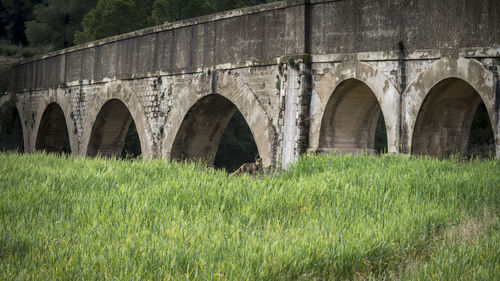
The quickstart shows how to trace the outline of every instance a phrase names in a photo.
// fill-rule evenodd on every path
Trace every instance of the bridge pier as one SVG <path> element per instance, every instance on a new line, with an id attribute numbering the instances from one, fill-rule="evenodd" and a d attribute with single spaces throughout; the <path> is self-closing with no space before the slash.
<path id="1" fill-rule="evenodd" d="M 280 58 L 281 68 L 284 73 L 281 77 L 284 81 L 281 85 L 280 93 L 282 94 L 282 109 L 283 113 L 281 167 L 286 168 L 296 160 L 299 155 L 305 153 L 309 145 L 310 106 L 311 98 L 311 66 L 309 55 L 304 55 L 301 57 L 286 57 Z"/>

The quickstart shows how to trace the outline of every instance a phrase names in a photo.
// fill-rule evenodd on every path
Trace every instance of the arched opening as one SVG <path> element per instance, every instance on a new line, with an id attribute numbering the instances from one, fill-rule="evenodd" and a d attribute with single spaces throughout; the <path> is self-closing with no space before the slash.
<path id="1" fill-rule="evenodd" d="M 87 149 L 87 156 L 93 157 L 100 155 L 105 157 L 122 158 L 133 158 L 141 155 L 141 145 L 135 124 L 131 115 L 128 109 L 124 103 L 117 99 L 112 99 L 105 103 L 99 112 L 93 125 Z"/>
<path id="2" fill-rule="evenodd" d="M 387 151 L 387 136 L 384 118 L 380 106 L 376 97 L 372 90 L 364 83 L 356 79 L 348 79 L 339 84 L 332 95 L 326 106 L 321 125 L 319 146 L 321 151 L 326 152 L 336 151 L 343 153 L 356 153 L 361 151 L 372 154 L 379 153 Z"/>
<path id="3" fill-rule="evenodd" d="M 42 150 L 48 153 L 71 153 L 71 149 L 66 121 L 63 111 L 57 103 L 51 103 L 46 109 L 43 114 L 39 125 L 35 147 L 36 150 Z"/>
<path id="4" fill-rule="evenodd" d="M 184 118 L 179 130 L 176 135 L 171 152 L 171 158 L 181 160 L 200 160 L 217 168 L 224 168 L 229 171 L 236 170 L 242 163 L 249 162 L 253 162 L 258 153 L 254 138 L 244 118 L 233 103 L 220 95 L 215 94 L 207 96 L 199 100 L 188 112 Z"/>
<path id="5" fill-rule="evenodd" d="M 15 105 L 3 107 L 0 113 L 0 151 L 13 151 L 24 152 L 24 143 L 22 126 L 20 116 L 18 111 Z"/>
<path id="6" fill-rule="evenodd" d="M 483 107 L 481 98 L 477 91 L 468 83 L 462 79 L 454 78 L 447 78 L 436 84 L 428 93 L 419 111 L 414 130 L 412 141 L 412 153 L 414 154 L 444 157 L 454 154 L 458 154 L 467 155 L 469 148 L 469 136 L 472 137 L 471 141 L 476 145 L 482 145 L 476 141 L 483 142 L 482 138 L 477 139 L 477 131 L 482 125 L 486 135 L 491 134 L 491 139 L 493 139 L 493 133 L 487 112 Z M 474 118 L 478 114 L 483 121 L 471 132 L 472 125 Z M 484 123 L 485 113 L 488 120 Z M 484 128 L 489 126 L 490 129 Z"/>

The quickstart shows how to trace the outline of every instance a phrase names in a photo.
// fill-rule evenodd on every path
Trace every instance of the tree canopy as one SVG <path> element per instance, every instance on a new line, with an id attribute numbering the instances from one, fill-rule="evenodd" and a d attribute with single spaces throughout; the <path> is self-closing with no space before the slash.
<path id="1" fill-rule="evenodd" d="M 18 45 L 27 45 L 28 43 L 24 30 L 25 22 L 32 19 L 32 12 L 35 5 L 41 2 L 41 0 L 0 0 L 0 39 Z"/>
<path id="2" fill-rule="evenodd" d="M 153 0 L 98 0 L 97 5 L 87 13 L 82 22 L 83 31 L 76 31 L 75 36 L 75 43 L 78 44 L 115 35 L 124 33 L 143 28 L 148 26 L 150 16 L 153 3 Z"/>
<path id="3" fill-rule="evenodd" d="M 38 47 L 44 47 L 48 50 L 65 48 L 74 44 L 74 35 L 81 27 L 82 20 L 87 13 L 97 1 L 95 0 L 44 0 L 43 2 L 35 6 L 33 11 L 34 19 L 25 23 L 27 39 L 31 46 Z"/>

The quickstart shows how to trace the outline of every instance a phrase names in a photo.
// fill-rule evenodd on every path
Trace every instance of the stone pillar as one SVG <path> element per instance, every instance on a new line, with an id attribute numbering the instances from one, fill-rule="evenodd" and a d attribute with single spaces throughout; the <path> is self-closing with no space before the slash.
<path id="1" fill-rule="evenodd" d="M 306 152 L 308 147 L 311 91 L 311 65 L 308 61 L 309 57 L 304 55 L 299 59 L 296 57 L 281 58 L 287 60 L 281 62 L 285 80 L 281 83 L 282 87 L 281 91 L 284 110 L 282 134 L 282 159 L 281 168 L 285 169 L 296 160 L 299 155 Z"/>

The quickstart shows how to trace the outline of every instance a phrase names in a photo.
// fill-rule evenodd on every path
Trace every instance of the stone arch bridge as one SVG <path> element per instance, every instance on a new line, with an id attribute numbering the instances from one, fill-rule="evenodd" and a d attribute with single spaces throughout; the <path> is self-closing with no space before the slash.
<path id="1" fill-rule="evenodd" d="M 166 24 L 73 47 L 21 62 L 13 67 L 9 93 L 0 102 L 14 105 L 23 138 L 15 140 L 13 132 L 1 142 L 4 147 L 22 145 L 27 152 L 43 149 L 50 152 L 65 151 L 80 155 L 119 155 L 130 123 L 135 121 L 144 157 L 202 159 L 209 164 L 213 162 L 223 131 L 234 113 L 240 111 L 251 131 L 264 164 L 284 167 L 294 161 L 300 153 L 337 151 L 344 152 L 373 151 L 375 128 L 380 114 L 384 117 L 388 152 L 440 156 L 456 152 L 466 153 L 472 119 L 479 104 L 484 103 L 492 129 L 496 156 L 500 158 L 500 86 L 499 82 L 500 54 L 500 2 L 496 0 L 461 1 L 451 0 L 349 0 L 289 0 Z"/>

